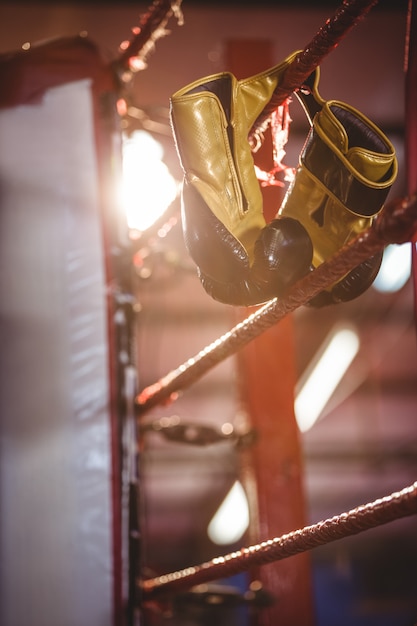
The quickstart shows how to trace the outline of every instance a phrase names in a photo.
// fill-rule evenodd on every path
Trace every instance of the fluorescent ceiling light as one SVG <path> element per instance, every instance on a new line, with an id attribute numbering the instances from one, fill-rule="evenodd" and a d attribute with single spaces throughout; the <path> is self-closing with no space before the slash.
<path id="1" fill-rule="evenodd" d="M 393 292 L 397 291 L 403 287 L 411 275 L 411 247 L 409 243 L 399 245 L 395 244 L 388 245 L 384 251 L 383 258 L 379 272 L 372 286 L 378 291 L 383 292 Z"/>
<path id="2" fill-rule="evenodd" d="M 235 482 L 210 522 L 207 532 L 209 537 L 215 544 L 222 545 L 232 544 L 239 540 L 246 531 L 249 525 L 249 507 L 246 495 L 244 490 L 239 480 Z"/>
<path id="3" fill-rule="evenodd" d="M 325 341 L 314 360 L 307 369 L 299 386 L 294 405 L 295 414 L 300 431 L 304 432 L 311 428 L 317 420 L 359 350 L 360 341 L 357 332 L 351 327 L 337 327 Z"/>

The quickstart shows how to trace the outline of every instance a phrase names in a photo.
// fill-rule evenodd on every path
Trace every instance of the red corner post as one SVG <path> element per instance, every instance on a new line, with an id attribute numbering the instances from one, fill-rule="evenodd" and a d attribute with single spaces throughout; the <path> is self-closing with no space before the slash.
<path id="1" fill-rule="evenodd" d="M 237 363 L 241 405 L 248 415 L 252 426 L 258 433 L 258 440 L 242 458 L 242 481 L 249 489 L 252 518 L 249 538 L 251 543 L 265 540 L 302 527 L 306 524 L 302 461 L 299 434 L 294 415 L 295 359 L 293 319 L 288 317 L 258 337 L 237 354 Z M 250 579 L 260 581 L 264 589 L 273 595 L 276 601 L 273 605 L 258 612 L 255 618 L 256 626 L 292 626 L 299 624 L 310 626 L 314 623 L 310 561 L 308 553 L 263 566 L 257 571 L 250 571 Z M 273 60 L 272 47 L 270 41 L 248 40 L 233 40 L 226 43 L 226 67 L 240 79 L 265 70 L 280 60 Z M 265 218 L 268 222 L 275 214 L 282 199 L 282 191 L 277 187 L 263 188 Z M 272 169 L 272 149 L 270 137 L 266 136 L 261 149 L 255 155 L 256 164 L 266 171 Z M 249 312 L 242 308 L 238 313 L 239 321 L 245 318 Z"/>
<path id="2" fill-rule="evenodd" d="M 405 56 L 405 115 L 406 133 L 405 140 L 406 156 L 407 190 L 409 195 L 417 193 L 417 115 L 416 111 L 417 101 L 417 45 L 416 41 L 417 33 L 417 4 L 416 0 L 408 0 L 407 30 Z M 412 243 L 412 265 L 414 288 L 415 314 L 417 323 L 417 232 Z"/>

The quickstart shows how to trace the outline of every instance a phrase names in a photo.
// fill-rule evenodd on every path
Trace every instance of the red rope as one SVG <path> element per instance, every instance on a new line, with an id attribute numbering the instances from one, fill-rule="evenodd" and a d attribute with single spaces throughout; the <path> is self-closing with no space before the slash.
<path id="1" fill-rule="evenodd" d="M 282 82 L 278 87 L 270 101 L 256 121 L 249 136 L 251 143 L 259 143 L 259 136 L 265 129 L 274 110 L 280 105 L 295 91 L 303 84 L 310 75 L 322 62 L 327 55 L 336 47 L 352 28 L 358 24 L 379 0 L 344 0 L 333 16 L 327 20 L 314 37 L 296 57 L 286 70 Z"/>
<path id="2" fill-rule="evenodd" d="M 228 332 L 151 386 L 145 388 L 136 399 L 137 416 L 141 416 L 152 408 L 162 403 L 175 400 L 178 391 L 187 388 L 213 367 L 236 352 L 259 335 L 297 308 L 308 303 L 313 297 L 342 278 L 351 270 L 381 250 L 389 243 L 403 243 L 411 240 L 417 229 L 417 196 L 405 199 L 398 199 L 387 204 L 375 220 L 370 228 L 353 240 L 330 259 L 295 284 L 282 299 L 275 298 L 247 318 Z"/>
<path id="3" fill-rule="evenodd" d="M 163 34 L 163 29 L 172 15 L 176 14 L 180 23 L 180 10 L 181 0 L 156 0 L 149 9 L 147 13 L 143 15 L 138 26 L 132 29 L 134 34 L 118 58 L 114 63 L 114 67 L 122 71 L 126 71 L 130 70 L 130 63 L 132 58 L 137 57 L 143 59 L 156 39 Z"/>
<path id="4" fill-rule="evenodd" d="M 142 581 L 139 589 L 144 602 L 163 592 L 177 592 L 193 586 L 246 571 L 253 567 L 284 559 L 320 546 L 417 513 L 417 482 L 412 485 L 390 495 L 315 524 L 237 551 L 214 559 L 208 562 L 154 578 Z"/>

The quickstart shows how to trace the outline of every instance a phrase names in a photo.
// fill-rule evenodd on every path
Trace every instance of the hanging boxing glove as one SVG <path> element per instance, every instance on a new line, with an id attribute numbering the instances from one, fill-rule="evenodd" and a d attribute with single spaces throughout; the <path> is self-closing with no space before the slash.
<path id="1" fill-rule="evenodd" d="M 369 227 L 383 205 L 397 174 L 397 161 L 393 145 L 377 126 L 353 107 L 336 100 L 324 101 L 319 94 L 318 87 L 320 73 L 318 68 L 310 77 L 307 85 L 296 93 L 310 121 L 311 128 L 300 155 L 299 166 L 278 213 L 279 217 L 291 217 L 301 223 L 309 234 L 313 244 L 313 267 L 316 267 L 336 253 L 346 243 Z M 379 270 L 382 258 L 380 253 L 361 264 L 336 283 L 313 299 L 309 304 L 317 306 L 351 300 L 363 293 L 373 282 Z"/>
<path id="2" fill-rule="evenodd" d="M 289 216 L 280 217 L 267 225 L 263 213 L 262 195 L 255 171 L 248 135 L 255 121 L 271 98 L 287 67 L 295 56 L 296 52 L 282 63 L 264 72 L 240 81 L 228 72 L 216 74 L 195 82 L 175 93 L 171 99 L 171 120 L 178 153 L 184 173 L 182 196 L 182 216 L 185 244 L 198 269 L 200 279 L 207 292 L 216 300 L 233 305 L 256 305 L 282 294 L 286 287 L 308 272 L 312 261 L 313 247 L 309 236 L 301 222 Z"/>

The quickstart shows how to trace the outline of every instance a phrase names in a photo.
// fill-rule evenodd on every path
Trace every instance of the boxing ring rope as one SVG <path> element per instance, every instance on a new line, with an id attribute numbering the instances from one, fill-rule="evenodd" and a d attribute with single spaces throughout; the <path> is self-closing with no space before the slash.
<path id="1" fill-rule="evenodd" d="M 417 225 L 413 218 L 413 208 L 404 208 L 409 204 L 415 207 L 415 198 L 400 200 L 385 208 L 377 223 L 327 262 L 323 264 L 311 274 L 296 283 L 284 298 L 280 300 L 275 299 L 265 305 L 222 337 L 155 383 L 141 391 L 136 400 L 136 415 L 141 416 L 150 409 L 166 401 L 175 399 L 177 393 L 195 382 L 210 369 L 237 351 L 265 330 L 299 307 L 305 304 L 321 291 L 333 284 L 358 265 L 380 251 L 389 243 L 400 243 L 410 240 Z M 271 113 L 271 108 L 275 108 L 303 83 L 310 74 L 337 45 L 348 32 L 377 4 L 377 0 L 344 0 L 334 15 L 328 19 L 311 41 L 289 66 L 284 76 L 282 84 L 276 91 L 269 107 L 265 108 L 261 118 L 255 122 L 251 137 L 261 139 L 256 135 L 262 132 L 262 124 L 266 123 Z M 399 211 L 404 214 L 398 218 L 398 228 L 402 228 L 400 224 L 408 220 L 407 226 L 403 225 L 407 234 L 403 232 L 398 236 L 389 230 L 394 226 L 390 222 Z"/>
<path id="2" fill-rule="evenodd" d="M 402 490 L 323 521 L 266 541 L 239 550 L 198 565 L 140 582 L 139 588 L 145 602 L 164 592 L 177 592 L 199 584 L 243 572 L 254 566 L 264 565 L 273 561 L 278 561 L 332 542 L 385 524 L 417 513 L 417 482 Z"/>
<path id="3" fill-rule="evenodd" d="M 213 367 L 229 357 L 286 316 L 344 277 L 349 272 L 390 244 L 401 244 L 414 240 L 417 232 L 417 196 L 414 192 L 407 197 L 394 199 L 386 205 L 369 228 L 346 245 L 330 259 L 293 285 L 281 299 L 275 298 L 258 309 L 243 321 L 151 386 L 145 388 L 136 398 L 136 414 L 139 421 L 147 411 L 160 404 L 175 400 L 179 392 L 191 385 Z M 145 602 L 207 582 L 246 571 L 251 568 L 287 558 L 315 548 L 412 515 L 417 514 L 417 482 L 402 490 L 314 524 L 213 559 L 207 562 L 153 578 L 137 581 L 138 602 Z M 258 119 L 251 131 L 250 139 L 259 139 L 273 110 L 297 89 L 330 51 L 336 47 L 343 37 L 378 1 L 345 0 L 340 8 L 296 58 L 285 74 L 283 83 L 275 93 L 269 106 Z"/>
<path id="4" fill-rule="evenodd" d="M 132 61 L 135 57 L 144 61 L 148 53 L 152 48 L 156 40 L 165 34 L 165 28 L 170 18 L 174 15 L 177 19 L 178 24 L 182 25 L 183 20 L 181 10 L 181 0 L 156 0 L 145 14 L 140 19 L 139 26 L 132 28 L 133 35 L 132 38 L 121 45 L 122 52 L 113 64 L 117 74 L 122 74 L 126 72 L 134 71 L 134 63 L 132 67 Z"/>
<path id="5" fill-rule="evenodd" d="M 386 204 L 371 226 L 345 246 L 333 257 L 319 266 L 292 286 L 284 297 L 280 299 L 275 298 L 257 310 L 243 321 L 158 381 L 142 390 L 136 399 L 136 413 L 139 419 L 152 408 L 162 403 L 175 400 L 178 392 L 188 387 L 202 377 L 205 373 L 225 359 L 235 353 L 263 332 L 299 307 L 307 304 L 313 297 L 339 280 L 350 271 L 383 249 L 387 244 L 394 243 L 400 244 L 410 241 L 417 230 L 417 195 L 402 199 L 397 199 Z"/>
<path id="6" fill-rule="evenodd" d="M 303 84 L 308 77 L 332 50 L 336 48 L 342 40 L 369 12 L 379 0 L 344 0 L 333 16 L 329 18 L 312 39 L 297 56 L 285 72 L 282 83 L 278 86 L 273 95 L 270 102 L 256 121 L 248 138 L 259 146 L 261 142 L 260 136 L 266 127 L 273 111 L 281 104 L 297 89 Z M 138 26 L 132 29 L 133 37 L 121 47 L 121 53 L 113 65 L 116 73 L 123 76 L 124 73 L 134 71 L 132 60 L 136 57 L 143 61 L 157 39 L 165 34 L 165 27 L 172 15 L 176 16 L 179 25 L 184 24 L 181 9 L 182 0 L 156 0 L 149 9 L 147 13 L 143 15 Z"/>
<path id="7" fill-rule="evenodd" d="M 303 84 L 310 75 L 322 62 L 329 53 L 334 50 L 351 29 L 357 25 L 369 12 L 379 0 L 344 0 L 331 18 L 329 18 L 303 50 L 297 55 L 284 74 L 282 82 L 275 91 L 270 101 L 256 121 L 249 136 L 249 140 L 256 145 L 260 145 L 262 133 L 266 127 L 273 111 L 287 99 L 295 91 Z"/>

